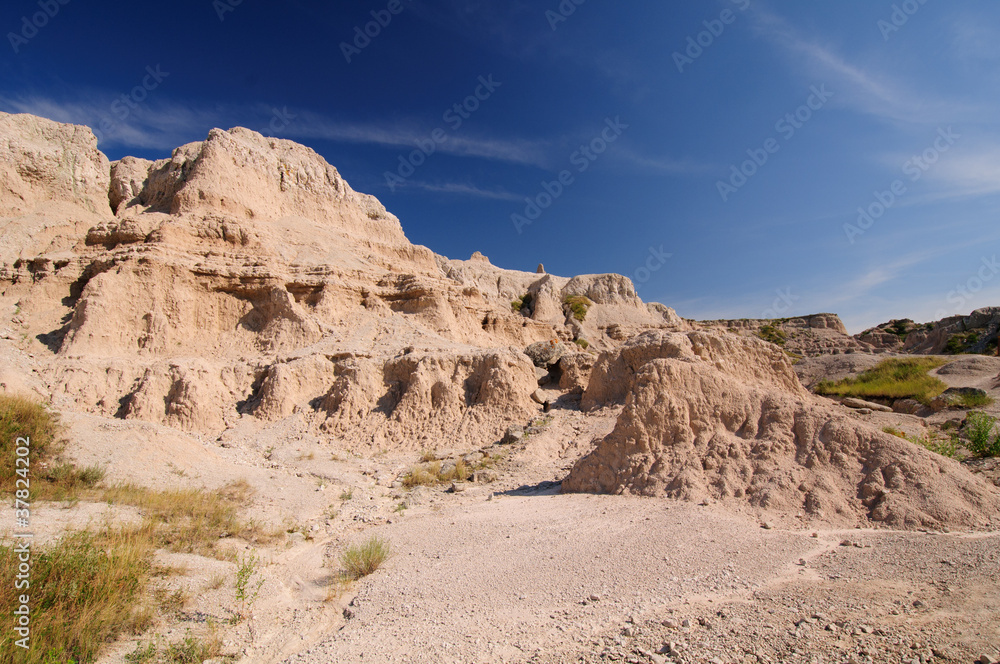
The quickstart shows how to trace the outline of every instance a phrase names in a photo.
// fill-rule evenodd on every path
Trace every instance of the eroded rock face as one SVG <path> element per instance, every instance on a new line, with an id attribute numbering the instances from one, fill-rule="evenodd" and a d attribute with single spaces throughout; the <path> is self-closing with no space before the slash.
<path id="1" fill-rule="evenodd" d="M 563 491 L 663 495 L 686 500 L 721 500 L 787 516 L 799 513 L 848 526 L 877 522 L 895 527 L 983 526 L 996 517 L 1000 502 L 995 491 L 953 462 L 893 436 L 872 429 L 812 399 L 789 375 L 791 368 L 773 370 L 770 381 L 758 376 L 768 364 L 768 356 L 747 344 L 740 352 L 728 339 L 708 339 L 706 333 L 695 333 L 687 343 L 684 335 L 658 336 L 649 334 L 622 349 L 619 357 L 602 357 L 584 400 L 594 401 L 596 394 L 617 397 L 606 385 L 629 366 L 634 372 L 623 410 L 612 433 L 599 442 L 596 449 L 576 464 L 563 483 Z M 714 350 L 695 353 L 695 347 Z M 741 367 L 740 356 L 749 358 Z"/>
<path id="2" fill-rule="evenodd" d="M 582 401 L 582 409 L 589 410 L 623 403 L 633 388 L 640 370 L 652 359 L 667 358 L 690 363 L 707 363 L 717 369 L 749 384 L 760 383 L 797 395 L 808 394 L 799 382 L 787 356 L 775 346 L 756 339 L 702 332 L 681 333 L 664 330 L 644 332 L 625 343 L 620 350 L 603 353 L 597 362 Z"/>
<path id="3" fill-rule="evenodd" d="M 838 316 L 829 312 L 807 316 L 779 319 L 748 319 L 704 321 L 699 324 L 711 330 L 726 330 L 749 336 L 756 336 L 775 343 L 789 352 L 808 357 L 836 354 L 853 353 L 867 353 L 884 349 L 874 344 L 874 339 L 867 337 L 852 337 Z"/>

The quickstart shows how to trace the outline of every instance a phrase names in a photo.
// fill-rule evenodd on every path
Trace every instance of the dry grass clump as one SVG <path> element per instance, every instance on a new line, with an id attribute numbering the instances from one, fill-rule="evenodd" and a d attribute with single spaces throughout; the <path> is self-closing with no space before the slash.
<path id="1" fill-rule="evenodd" d="M 256 543 L 268 541 L 275 536 L 262 531 L 256 524 L 240 519 L 240 511 L 253 493 L 248 483 L 242 480 L 227 485 L 219 490 L 210 492 L 202 489 L 177 489 L 156 491 L 133 485 L 120 485 L 103 490 L 103 498 L 110 504 L 126 504 L 141 508 L 147 520 L 153 523 L 158 546 L 174 551 L 210 555 L 216 553 L 215 545 L 220 538 L 226 536 L 239 536 Z"/>
<path id="2" fill-rule="evenodd" d="M 379 536 L 373 536 L 361 544 L 349 546 L 340 556 L 340 562 L 342 569 L 342 576 L 349 580 L 358 580 L 376 571 L 391 555 L 391 548 L 388 542 Z"/>
<path id="3" fill-rule="evenodd" d="M 876 398 L 893 399 L 912 398 L 926 405 L 945 390 L 947 386 L 937 378 L 928 375 L 928 371 L 943 365 L 947 362 L 938 358 L 907 358 L 886 360 L 853 378 L 847 378 L 836 382 L 824 381 L 815 387 L 817 394 L 864 398 Z"/>
<path id="4" fill-rule="evenodd" d="M 11 629 L 4 629 L 0 636 L 0 664 L 48 664 L 52 662 L 93 662 L 106 644 L 122 633 L 139 633 L 151 624 L 155 612 L 146 602 L 152 566 L 153 542 L 149 526 L 137 528 L 106 529 L 98 533 L 81 531 L 67 534 L 59 542 L 31 551 L 30 594 L 31 600 L 30 647 L 27 651 L 12 644 L 18 638 Z M 0 605 L 14 609 L 20 594 L 29 592 L 15 587 L 20 555 L 11 547 L 0 547 Z"/>

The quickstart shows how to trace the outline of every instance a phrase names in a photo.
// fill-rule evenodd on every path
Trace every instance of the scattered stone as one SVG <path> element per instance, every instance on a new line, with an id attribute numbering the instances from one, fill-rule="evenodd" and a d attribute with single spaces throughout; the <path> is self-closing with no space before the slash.
<path id="1" fill-rule="evenodd" d="M 691 621 L 688 619 L 684 619 L 681 623 L 682 627 L 687 628 L 691 627 Z"/>
<path id="2" fill-rule="evenodd" d="M 506 431 L 504 436 L 500 442 L 503 445 L 508 445 L 520 443 L 524 437 L 524 429 L 519 426 L 511 426 Z"/>
<path id="3" fill-rule="evenodd" d="M 766 530 L 772 530 L 774 527 L 773 523 L 772 523 L 768 521 L 764 521 L 761 525 L 762 528 Z"/>
<path id="4" fill-rule="evenodd" d="M 597 594 L 591 594 L 588 599 L 592 602 L 597 602 L 601 600 L 601 596 Z"/>

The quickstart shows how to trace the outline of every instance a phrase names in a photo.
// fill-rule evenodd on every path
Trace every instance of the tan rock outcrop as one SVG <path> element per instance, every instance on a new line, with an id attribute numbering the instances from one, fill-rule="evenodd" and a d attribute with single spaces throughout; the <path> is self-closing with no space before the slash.
<path id="1" fill-rule="evenodd" d="M 615 367 L 632 367 L 635 373 L 622 412 L 612 433 L 599 442 L 595 450 L 577 463 L 563 482 L 563 491 L 663 495 L 692 501 L 717 500 L 789 517 L 799 514 L 846 526 L 877 523 L 904 528 L 952 526 L 976 528 L 987 527 L 1000 511 L 1000 498 L 995 490 L 953 462 L 908 442 L 873 429 L 818 402 L 788 380 L 791 367 L 772 371 L 776 381 L 759 377 L 769 359 L 748 339 L 742 353 L 731 356 L 733 335 L 709 340 L 705 333 L 693 333 L 690 348 L 681 334 L 662 339 L 647 333 L 643 342 L 626 345 L 618 358 L 603 357 L 584 399 L 592 401 L 598 392 L 612 398 L 619 394 L 607 388 Z M 693 352 L 695 346 L 713 349 L 712 354 Z M 749 358 L 743 367 L 737 360 L 740 355 Z"/>

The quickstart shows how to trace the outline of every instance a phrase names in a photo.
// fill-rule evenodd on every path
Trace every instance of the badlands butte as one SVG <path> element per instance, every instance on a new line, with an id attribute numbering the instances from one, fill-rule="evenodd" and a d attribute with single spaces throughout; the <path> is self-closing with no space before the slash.
<path id="1" fill-rule="evenodd" d="M 502 269 L 477 252 L 468 260 L 449 259 L 408 241 L 400 222 L 374 197 L 355 192 L 335 168 L 309 148 L 242 129 L 218 130 L 156 162 L 128 157 L 109 164 L 90 129 L 26 115 L 0 115 L 0 390 L 49 403 L 60 417 L 68 460 L 105 469 L 102 484 L 216 490 L 241 480 L 252 490 L 244 515 L 276 535 L 258 539 L 220 531 L 217 556 L 159 550 L 157 562 L 172 571 L 155 582 L 184 599 L 140 634 L 123 633 L 107 644 L 98 662 L 131 662 L 141 644 L 177 642 L 192 634 L 217 639 L 219 662 L 973 662 L 1000 659 L 1000 493 L 992 460 L 965 454 L 950 459 L 889 431 L 927 440 L 945 429 L 964 428 L 968 412 L 949 402 L 852 404 L 812 393 L 820 381 L 854 376 L 889 357 L 941 356 L 933 374 L 949 387 L 981 390 L 987 413 L 999 414 L 987 397 L 1000 397 L 999 308 L 927 324 L 896 320 L 852 338 L 835 314 L 771 321 L 688 321 L 662 304 L 642 302 L 628 278 L 613 274 L 567 277 Z M 86 499 L 32 507 L 39 547 L 74 529 L 141 520 L 141 509 Z M 390 543 L 392 555 L 376 572 L 345 586 L 338 581 L 342 551 L 375 535 Z M 236 555 L 259 554 L 260 595 L 247 619 L 231 622 Z"/>

